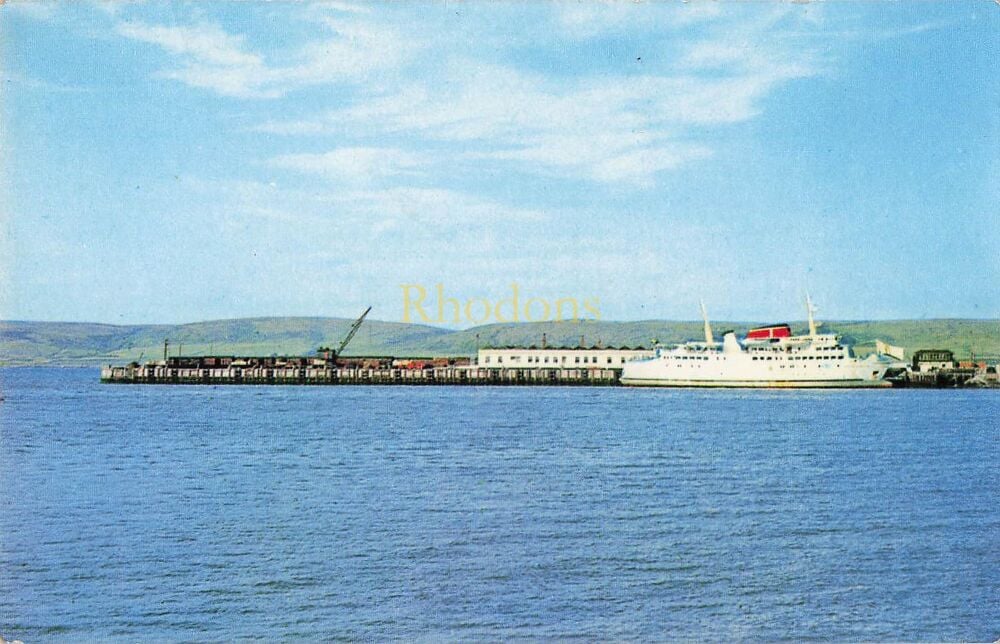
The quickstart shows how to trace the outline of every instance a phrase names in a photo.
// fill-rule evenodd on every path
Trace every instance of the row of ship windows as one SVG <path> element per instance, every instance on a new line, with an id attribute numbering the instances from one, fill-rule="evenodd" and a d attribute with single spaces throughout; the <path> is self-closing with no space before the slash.
<path id="1" fill-rule="evenodd" d="M 791 349 L 789 348 L 771 347 L 761 348 L 752 347 L 748 349 L 752 353 L 785 353 Z M 823 347 L 811 347 L 810 350 L 815 351 L 842 351 L 843 347 L 838 345 L 837 346 Z"/>
<path id="2" fill-rule="evenodd" d="M 803 356 L 799 357 L 795 356 L 791 356 L 786 359 L 790 360 L 829 360 L 833 359 L 840 360 L 845 357 L 841 355 L 836 356 L 830 355 L 823 355 L 819 356 Z M 708 360 L 708 356 L 667 356 L 674 359 L 681 360 Z M 753 356 L 751 360 L 769 360 L 778 359 L 771 356 Z"/>
<path id="3" fill-rule="evenodd" d="M 598 356 L 574 356 L 574 363 L 578 364 L 582 363 L 587 364 L 598 364 Z M 543 361 L 541 357 L 537 356 L 526 356 L 526 362 L 540 364 L 543 362 L 547 364 L 550 363 L 550 357 L 546 356 Z M 510 362 L 520 362 L 521 356 L 510 356 Z M 491 358 L 489 355 L 484 358 L 484 364 L 491 364 Z M 606 364 L 613 364 L 613 357 L 606 357 Z M 503 356 L 497 356 L 497 364 L 503 364 Z M 555 357 L 551 357 L 551 363 L 558 364 L 560 360 Z M 626 357 L 620 357 L 619 361 L 622 365 L 626 361 Z M 563 356 L 560 362 L 566 364 L 567 358 Z"/>
<path id="4" fill-rule="evenodd" d="M 845 357 L 843 356 L 820 355 L 822 356 L 803 356 L 799 357 L 793 356 L 786 358 L 789 360 L 841 360 Z M 753 356 L 752 360 L 772 360 L 772 356 L 763 357 Z"/>

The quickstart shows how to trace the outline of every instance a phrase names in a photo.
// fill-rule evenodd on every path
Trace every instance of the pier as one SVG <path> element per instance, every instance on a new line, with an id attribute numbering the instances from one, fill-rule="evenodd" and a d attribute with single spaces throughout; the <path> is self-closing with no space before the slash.
<path id="1" fill-rule="evenodd" d="M 530 386 L 618 386 L 625 360 L 651 355 L 651 351 L 638 347 L 583 346 L 583 337 L 579 347 L 548 347 L 543 333 L 541 347 L 516 348 L 512 347 L 478 349 L 478 356 L 428 357 L 344 356 L 343 352 L 370 310 L 370 306 L 354 323 L 338 348 L 320 347 L 313 356 L 168 356 L 169 343 L 165 340 L 162 360 L 116 366 L 109 365 L 101 370 L 101 382 L 121 384 L 216 385 L 483 385 Z"/>
<path id="2" fill-rule="evenodd" d="M 121 384 L 210 385 L 490 385 L 523 386 L 619 386 L 621 369 L 593 368 L 554 368 L 550 369 L 486 368 L 474 365 L 450 365 L 417 367 L 352 366 L 229 366 L 216 368 L 173 366 L 166 364 L 110 366 L 101 369 L 101 382 Z"/>
<path id="3" fill-rule="evenodd" d="M 188 385 L 392 385 L 547 386 L 619 386 L 626 362 L 651 356 L 652 351 L 643 347 L 606 347 L 600 346 L 548 347 L 543 340 L 543 346 L 480 348 L 477 356 L 428 357 L 342 356 L 343 342 L 337 350 L 322 347 L 311 356 L 168 356 L 165 345 L 163 360 L 104 367 L 101 371 L 101 381 L 114 384 Z M 997 365 L 991 361 L 957 361 L 949 350 L 920 350 L 915 353 L 912 363 L 895 367 L 887 372 L 884 384 L 899 387 L 959 388 L 976 387 L 997 388 L 1000 384 Z"/>

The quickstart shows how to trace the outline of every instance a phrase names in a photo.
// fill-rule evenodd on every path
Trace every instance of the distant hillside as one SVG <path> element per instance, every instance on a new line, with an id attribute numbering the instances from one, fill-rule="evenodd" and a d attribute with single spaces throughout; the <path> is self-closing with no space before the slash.
<path id="1" fill-rule="evenodd" d="M 171 356 L 179 350 L 185 355 L 223 354 L 234 355 L 300 355 L 314 352 L 319 346 L 330 345 L 336 347 L 348 331 L 353 320 L 334 318 L 249 318 L 176 325 L 113 325 L 77 323 L 25 322 L 20 321 L 0 322 L 0 365 L 53 365 L 57 366 L 96 365 L 162 358 L 164 339 L 169 339 Z M 347 352 L 357 354 L 405 353 L 422 350 L 423 346 L 437 336 L 449 334 L 447 330 L 419 325 L 366 320 L 352 341 Z"/>
<path id="2" fill-rule="evenodd" d="M 80 323 L 0 322 L 0 365 L 90 366 L 161 358 L 164 338 L 169 338 L 171 356 L 181 349 L 184 355 L 224 354 L 233 355 L 310 354 L 323 345 L 336 346 L 348 330 L 352 320 L 333 318 L 288 318 L 284 317 L 226 320 L 177 325 L 115 325 Z M 549 346 L 586 344 L 649 346 L 655 338 L 664 344 L 702 338 L 702 322 L 652 321 L 623 322 L 593 321 L 492 324 L 456 331 L 421 325 L 366 320 L 347 350 L 346 354 L 407 356 L 472 355 L 477 346 L 541 345 L 543 333 Z M 920 348 L 948 348 L 964 359 L 972 351 L 982 355 L 1000 356 L 1000 320 L 902 320 L 898 321 L 847 321 L 826 323 L 824 330 L 839 332 L 862 354 L 873 350 L 875 338 L 907 348 L 908 355 Z M 741 334 L 754 324 L 745 322 L 712 322 L 717 336 L 730 328 Z M 802 322 L 792 324 L 799 331 L 805 330 Z"/>

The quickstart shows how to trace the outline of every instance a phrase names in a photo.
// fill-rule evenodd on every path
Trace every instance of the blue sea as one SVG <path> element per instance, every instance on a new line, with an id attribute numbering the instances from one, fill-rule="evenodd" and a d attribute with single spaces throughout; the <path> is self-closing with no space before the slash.
<path id="1" fill-rule="evenodd" d="M 1000 627 L 1000 392 L 945 390 L 765 391 L 598 388 L 158 386 L 101 385 L 94 369 L 4 369 L 0 379 L 0 636 L 27 642 L 62 640 L 223 640 L 263 638 L 302 640 L 487 640 L 571 638 L 585 640 L 997 640 Z"/>

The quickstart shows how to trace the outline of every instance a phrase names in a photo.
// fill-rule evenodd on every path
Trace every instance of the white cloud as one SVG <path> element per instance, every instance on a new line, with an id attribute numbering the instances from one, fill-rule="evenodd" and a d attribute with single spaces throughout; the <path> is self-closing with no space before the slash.
<path id="1" fill-rule="evenodd" d="M 182 61 L 183 68 L 161 72 L 164 77 L 180 81 L 193 86 L 212 90 L 222 95 L 240 97 L 275 97 L 281 93 L 268 87 L 268 69 L 260 56 L 246 51 L 243 38 L 229 34 L 216 26 L 208 24 L 168 27 L 132 21 L 117 23 L 116 30 L 119 34 L 130 39 L 158 46 Z"/>
<path id="2" fill-rule="evenodd" d="M 405 38 L 391 26 L 333 17 L 319 19 L 333 35 L 325 39 L 307 43 L 296 53 L 294 64 L 271 69 L 271 80 L 275 85 L 293 87 L 315 84 L 361 79 L 376 70 L 396 68 L 418 48 L 415 40 Z"/>
<path id="3" fill-rule="evenodd" d="M 416 175 L 423 161 L 419 155 L 399 149 L 356 147 L 346 147 L 319 154 L 309 153 L 282 155 L 271 160 L 272 165 L 320 175 L 337 182 L 358 183 L 370 183 L 378 179 L 399 175 Z"/>
<path id="4" fill-rule="evenodd" d="M 527 71 L 470 57 L 448 59 L 432 78 L 417 77 L 377 96 L 368 96 L 316 118 L 265 122 L 257 130 L 288 135 L 334 133 L 342 136 L 399 137 L 425 142 L 435 155 L 518 164 L 533 173 L 560 174 L 607 183 L 653 187 L 657 174 L 711 156 L 714 150 L 703 141 L 706 132 L 753 119 L 762 111 L 765 98 L 786 82 L 820 73 L 813 49 L 799 41 L 792 45 L 771 33 L 783 21 L 799 19 L 793 10 L 783 7 L 754 14 L 750 19 L 734 19 L 713 3 L 667 10 L 647 5 L 585 3 L 559 6 L 560 25 L 581 26 L 607 19 L 613 25 L 655 31 L 657 25 L 674 27 L 686 23 L 701 22 L 690 36 L 674 30 L 664 50 L 676 53 L 671 62 L 642 75 L 600 75 L 571 77 Z M 637 18 L 654 15 L 654 26 L 636 25 Z"/>
<path id="5" fill-rule="evenodd" d="M 611 183 L 635 183 L 651 187 L 653 175 L 661 171 L 675 168 L 689 161 L 708 158 L 712 153 L 709 148 L 702 146 L 669 145 L 658 147 L 633 150 L 623 154 L 605 159 L 596 165 L 592 173 L 596 179 Z"/>
<path id="6" fill-rule="evenodd" d="M 617 131 L 588 135 L 583 133 L 569 136 L 557 135 L 544 135 L 517 149 L 504 150 L 483 154 L 489 158 L 522 161 L 561 169 L 572 174 L 607 183 L 628 184 L 649 187 L 656 173 L 677 167 L 689 161 L 708 158 L 713 153 L 707 146 L 669 141 L 658 141 L 643 133 Z"/>
<path id="7" fill-rule="evenodd" d="M 662 49 L 676 53 L 671 61 L 643 75 L 565 76 L 530 72 L 507 65 L 486 63 L 477 54 L 455 56 L 409 76 L 380 77 L 378 89 L 368 84 L 346 94 L 353 102 L 317 118 L 265 122 L 254 129 L 272 134 L 305 135 L 337 133 L 354 146 L 322 154 L 291 154 L 271 160 L 279 166 L 322 174 L 331 179 L 355 183 L 373 178 L 416 173 L 421 164 L 463 159 L 518 164 L 527 171 L 587 178 L 599 182 L 652 187 L 657 174 L 711 156 L 714 150 L 702 140 L 707 130 L 748 121 L 761 113 L 764 98 L 785 82 L 818 73 L 808 46 L 788 47 L 769 32 L 795 12 L 784 7 L 751 16 L 726 14 L 715 4 L 665 6 L 584 3 L 558 5 L 558 22 L 576 37 L 615 27 L 644 30 L 648 38 L 670 28 Z M 229 96 L 274 98 L 308 85 L 361 81 L 376 70 L 402 69 L 421 46 L 387 24 L 361 17 L 349 7 L 321 5 L 304 13 L 329 31 L 329 37 L 305 43 L 278 65 L 247 49 L 244 40 L 212 26 L 165 27 L 137 24 L 119 26 L 123 36 L 156 44 L 180 60 L 183 66 L 163 73 L 168 77 Z M 385 139 L 405 136 L 408 148 L 422 150 L 420 157 L 384 147 Z M 693 32 L 681 32 L 676 27 L 698 23 Z"/>
<path id="8" fill-rule="evenodd" d="M 486 223 L 498 221 L 525 221 L 546 219 L 546 215 L 539 211 L 515 207 L 488 199 L 447 189 L 402 187 L 383 190 L 351 193 L 345 196 L 345 201 L 355 204 L 360 211 L 365 211 L 374 216 L 442 225 L 452 225 L 462 223 Z"/>
<path id="9" fill-rule="evenodd" d="M 691 126 L 718 126 L 746 121 L 759 114 L 761 100 L 778 84 L 811 72 L 804 65 L 765 61 L 743 67 L 738 73 L 698 75 L 693 68 L 673 76 L 648 76 L 623 79 L 585 79 L 573 84 L 558 83 L 503 67 L 476 65 L 469 61 L 452 65 L 448 79 L 434 88 L 419 82 L 400 88 L 398 92 L 332 112 L 318 120 L 263 124 L 260 129 L 274 133 L 364 132 L 381 136 L 402 134 L 439 142 L 464 142 L 464 157 L 518 161 L 605 182 L 629 181 L 638 185 L 650 185 L 656 173 L 711 155 L 707 145 L 687 141 Z"/>
<path id="10" fill-rule="evenodd" d="M 363 5 L 337 1 L 338 0 L 325 0 L 322 4 L 317 6 L 324 8 L 328 8 L 337 11 L 352 13 L 366 14 L 371 13 L 371 9 Z"/>
<path id="11" fill-rule="evenodd" d="M 187 177 L 182 180 L 186 191 L 207 205 L 208 211 L 199 214 L 220 216 L 231 229 L 244 227 L 250 222 L 262 220 L 277 222 L 292 229 L 315 231 L 327 228 L 336 229 L 339 234 L 397 231 L 409 236 L 438 239 L 443 231 L 450 231 L 458 224 L 490 225 L 499 222 L 540 222 L 550 217 L 546 212 L 514 206 L 498 201 L 450 189 L 400 186 L 387 188 L 362 185 L 338 185 L 322 184 L 305 191 L 276 184 L 252 181 L 224 181 Z"/>
<path id="12" fill-rule="evenodd" d="M 35 78 L 30 78 L 20 74 L 14 73 L 8 74 L 0 74 L 0 78 L 4 83 L 8 83 L 28 89 L 41 91 L 50 93 L 67 94 L 76 94 L 91 93 L 94 91 L 92 88 L 78 85 L 55 83 L 48 81 Z"/>
<path id="13" fill-rule="evenodd" d="M 566 0 L 555 5 L 557 24 L 565 35 L 572 38 L 584 39 L 622 30 L 662 30 L 680 27 L 717 18 L 721 13 L 721 7 L 715 2 L 657 4 L 622 1 L 601 2 L 594 0 L 583 2 Z"/>
<path id="14" fill-rule="evenodd" d="M 226 96 L 244 98 L 278 98 L 295 89 L 313 85 L 359 82 L 376 70 L 395 68 L 418 48 L 415 40 L 403 38 L 393 27 L 325 14 L 313 17 L 314 21 L 323 25 L 330 34 L 324 38 L 305 43 L 280 63 L 269 62 L 260 55 L 247 50 L 243 36 L 231 34 L 214 25 L 203 23 L 195 25 L 175 26 L 152 25 L 134 21 L 118 23 L 116 29 L 119 34 L 130 39 L 156 45 L 178 59 L 182 67 L 161 72 L 162 76 Z"/>
<path id="15" fill-rule="evenodd" d="M 145 24 L 138 22 L 125 22 L 117 24 L 118 33 L 129 38 L 157 45 L 172 54 L 190 57 L 203 64 L 225 67 L 240 66 L 253 66 L 260 67 L 262 63 L 261 57 L 243 51 L 243 38 L 229 34 L 216 26 L 204 24 L 187 27 L 169 27 Z"/>

